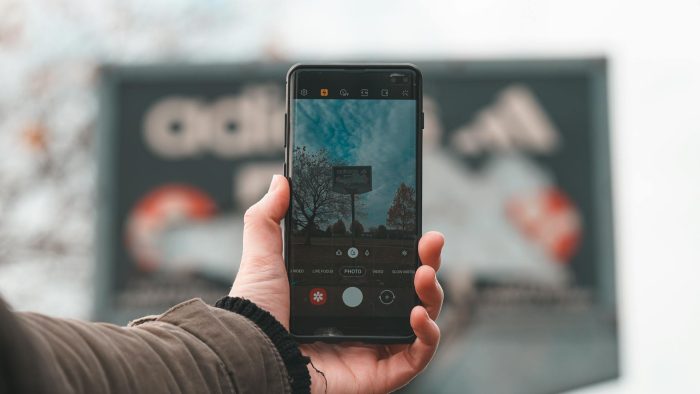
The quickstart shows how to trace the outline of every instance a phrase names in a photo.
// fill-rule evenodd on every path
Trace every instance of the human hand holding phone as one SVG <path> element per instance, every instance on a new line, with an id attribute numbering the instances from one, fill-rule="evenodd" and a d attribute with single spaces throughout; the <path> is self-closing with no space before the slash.
<path id="1" fill-rule="evenodd" d="M 416 337 L 414 343 L 391 345 L 373 345 L 362 343 L 316 343 L 301 345 L 302 352 L 311 358 L 314 367 L 323 372 L 323 376 L 309 365 L 312 382 L 312 392 L 387 392 L 398 389 L 406 384 L 425 368 L 437 349 L 440 337 L 440 330 L 435 321 L 439 315 L 443 299 L 443 291 L 435 276 L 440 264 L 440 255 L 444 242 L 442 234 L 435 232 L 428 232 L 421 237 L 418 247 L 418 252 L 422 265 L 416 271 L 414 281 L 416 292 L 422 304 L 414 307 L 411 312 L 410 323 Z M 287 328 L 289 328 L 290 305 L 289 284 L 283 256 L 280 222 L 285 215 L 289 206 L 290 190 L 287 178 L 275 174 L 266 195 L 246 212 L 240 268 L 229 296 L 247 298 L 269 312 Z"/>

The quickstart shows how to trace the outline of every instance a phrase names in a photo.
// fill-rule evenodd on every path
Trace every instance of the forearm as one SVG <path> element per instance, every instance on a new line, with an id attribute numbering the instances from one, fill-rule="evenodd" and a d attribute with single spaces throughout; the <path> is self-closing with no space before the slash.
<path id="1" fill-rule="evenodd" d="M 152 393 L 189 392 L 289 392 L 289 386 L 287 374 L 279 355 L 267 336 L 248 319 L 237 314 L 208 306 L 198 300 L 192 300 L 175 307 L 162 315 L 137 320 L 129 327 L 52 318 L 30 313 L 17 315 L 43 357 L 57 378 L 57 390 L 81 392 L 144 392 Z"/>

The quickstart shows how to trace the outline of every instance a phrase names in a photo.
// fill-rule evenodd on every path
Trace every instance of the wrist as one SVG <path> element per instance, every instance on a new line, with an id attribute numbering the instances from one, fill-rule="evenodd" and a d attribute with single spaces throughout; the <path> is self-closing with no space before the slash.
<path id="1" fill-rule="evenodd" d="M 289 288 L 286 279 L 281 283 L 277 283 L 266 281 L 264 277 L 259 277 L 248 275 L 243 278 L 240 272 L 229 293 L 229 297 L 238 297 L 252 301 L 259 307 L 273 315 L 285 328 L 288 332 L 289 328 Z"/>
<path id="2" fill-rule="evenodd" d="M 241 315 L 247 318 L 257 325 L 270 340 L 277 350 L 286 368 L 289 379 L 289 383 L 293 393 L 310 391 L 310 377 L 307 367 L 310 359 L 301 353 L 299 346 L 286 329 L 274 316 L 254 303 L 247 299 L 238 297 L 229 297 L 227 296 L 217 301 L 215 306 Z"/>
<path id="3" fill-rule="evenodd" d="M 324 394 L 328 393 L 327 386 L 327 379 L 324 372 L 319 370 L 310 362 L 307 364 L 307 368 L 310 375 L 310 392 L 313 394 L 320 393 Z"/>

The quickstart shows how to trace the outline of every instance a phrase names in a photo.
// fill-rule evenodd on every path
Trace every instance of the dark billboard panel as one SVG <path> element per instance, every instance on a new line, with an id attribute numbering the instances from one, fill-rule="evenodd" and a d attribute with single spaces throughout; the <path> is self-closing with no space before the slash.
<path id="1" fill-rule="evenodd" d="M 405 391 L 550 393 L 617 377 L 618 353 L 608 136 L 606 64 L 601 58 L 571 60 L 431 62 L 417 64 L 424 74 L 424 114 L 423 227 L 442 231 L 447 239 L 440 276 L 446 291 L 445 310 L 439 321 L 445 336 L 432 366 Z M 95 318 L 123 323 L 140 315 L 158 312 L 192 296 L 211 301 L 227 293 L 240 258 L 243 212 L 265 192 L 272 174 L 282 172 L 284 132 L 284 77 L 288 64 L 250 64 L 223 66 L 110 66 L 103 68 L 100 159 L 99 279 Z M 371 179 L 354 170 L 337 171 L 337 187 L 358 192 L 371 187 Z"/>

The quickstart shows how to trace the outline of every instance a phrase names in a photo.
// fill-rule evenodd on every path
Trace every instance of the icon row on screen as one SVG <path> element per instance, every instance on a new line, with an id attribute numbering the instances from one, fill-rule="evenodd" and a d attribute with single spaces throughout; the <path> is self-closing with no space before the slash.
<path id="1" fill-rule="evenodd" d="M 345 305 L 352 308 L 360 306 L 364 299 L 364 295 L 361 289 L 353 286 L 345 289 L 342 294 L 342 300 Z M 318 287 L 319 288 L 312 288 L 309 293 L 309 300 L 312 305 L 317 306 L 322 306 L 328 301 L 328 294 L 326 289 Z M 378 298 L 381 303 L 385 305 L 389 305 L 393 303 L 396 297 L 393 291 L 385 289 L 380 291 Z"/>
<path id="2" fill-rule="evenodd" d="M 358 248 L 354 247 L 349 247 L 346 252 L 347 256 L 353 259 L 358 257 L 361 254 L 367 257 L 371 256 L 371 251 L 367 248 L 361 252 Z M 336 256 L 340 257 L 344 254 L 342 249 L 339 248 L 334 251 Z M 401 256 L 406 257 L 409 253 L 407 249 L 402 249 L 400 252 Z"/>
<path id="3" fill-rule="evenodd" d="M 299 96 L 306 97 L 311 94 L 310 90 L 306 88 L 299 89 Z M 348 89 L 343 88 L 338 90 L 338 94 L 343 97 L 347 97 L 351 94 Z M 390 91 L 387 87 L 379 90 L 380 97 L 389 97 Z M 361 88 L 359 91 L 361 97 L 369 97 L 370 90 L 366 88 Z M 321 88 L 319 92 L 321 97 L 327 97 L 330 93 L 329 89 L 325 88 Z M 400 93 L 402 97 L 409 97 L 410 93 L 408 89 L 402 89 Z"/>

